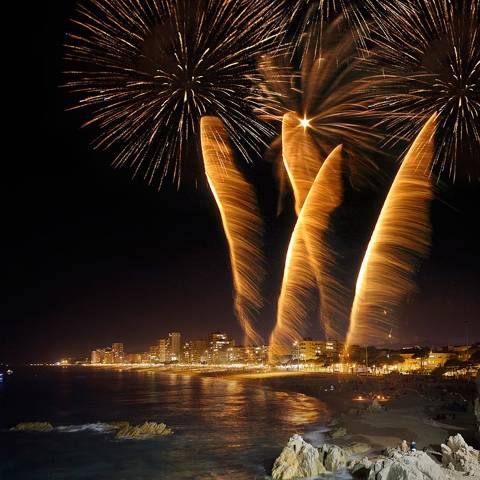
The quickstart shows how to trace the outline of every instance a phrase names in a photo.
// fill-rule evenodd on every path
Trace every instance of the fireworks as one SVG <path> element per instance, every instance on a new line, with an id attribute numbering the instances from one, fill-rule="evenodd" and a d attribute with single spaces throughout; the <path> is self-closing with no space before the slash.
<path id="1" fill-rule="evenodd" d="M 277 323 L 270 339 L 270 345 L 290 344 L 301 339 L 307 320 L 314 288 L 319 286 L 322 305 L 322 317 L 327 336 L 332 334 L 331 321 L 342 308 L 342 288 L 331 274 L 332 254 L 324 238 L 329 226 L 330 215 L 341 203 L 343 193 L 341 177 L 342 147 L 338 145 L 327 158 L 317 175 L 301 209 L 287 252 L 282 287 L 278 303 Z M 276 354 L 275 349 L 271 349 L 271 357 Z"/>
<path id="2" fill-rule="evenodd" d="M 292 113 L 286 113 L 283 118 L 282 127 L 283 162 L 294 193 L 296 214 L 299 215 L 306 198 L 322 164 L 322 159 L 311 136 L 311 133 L 306 120 L 298 118 L 296 114 Z"/>
<path id="3" fill-rule="evenodd" d="M 114 149 L 114 166 L 128 166 L 151 182 L 171 178 L 179 183 L 184 169 L 198 169 L 193 161 L 201 149 L 208 183 L 220 212 L 229 248 L 235 295 L 235 308 L 248 344 L 261 344 L 254 322 L 262 306 L 261 289 L 264 278 L 261 245 L 262 226 L 255 192 L 234 159 L 252 160 L 267 144 L 283 146 L 280 177 L 291 184 L 298 218 L 288 248 L 275 328 L 270 339 L 272 345 L 288 344 L 301 338 L 313 306 L 312 295 L 320 295 L 322 322 L 326 337 L 340 340 L 346 325 L 347 293 L 334 274 L 339 262 L 326 240 L 331 216 L 343 201 L 343 173 L 355 184 L 377 169 L 378 144 L 384 133 L 390 138 L 385 147 L 404 141 L 410 145 L 385 201 L 361 265 L 346 343 L 375 343 L 382 330 L 390 329 L 391 317 L 386 317 L 414 287 L 412 277 L 419 259 L 427 255 L 430 240 L 429 203 L 432 197 L 432 179 L 444 172 L 454 179 L 465 172 L 470 179 L 480 179 L 480 0 L 239 0 L 81 0 L 66 47 L 70 68 L 66 85 L 77 101 L 73 109 L 84 109 L 89 118 L 84 124 L 98 127 L 97 147 Z M 281 138 L 273 140 L 281 122 Z"/>
<path id="4" fill-rule="evenodd" d="M 426 256 L 429 250 L 431 230 L 429 218 L 429 204 L 433 196 L 430 170 L 434 155 L 434 139 L 437 117 L 434 113 L 420 132 L 403 161 L 385 201 L 366 251 L 358 276 L 348 335 L 346 344 L 366 344 L 371 345 L 386 337 L 382 332 L 387 332 L 391 326 L 391 318 L 384 315 L 384 311 L 390 311 L 399 304 L 406 294 L 414 289 L 412 277 L 419 259 Z"/>
<path id="5" fill-rule="evenodd" d="M 264 276 L 262 264 L 261 241 L 262 223 L 258 211 L 256 197 L 252 187 L 246 181 L 236 165 L 226 129 L 221 119 L 214 117 L 202 117 L 201 122 L 201 143 L 207 178 L 222 218 L 223 227 L 228 241 L 233 278 L 236 295 L 235 304 L 236 313 L 244 332 L 246 345 L 261 345 L 261 339 L 255 329 L 253 320 L 258 309 L 262 306 L 261 287 Z"/>
<path id="6" fill-rule="evenodd" d="M 270 131 L 269 127 L 252 115 L 252 110 L 258 107 L 255 62 L 258 57 L 273 50 L 279 33 L 276 17 L 279 11 L 262 0 L 251 2 L 242 0 L 83 0 L 73 22 L 75 31 L 69 34 L 66 57 L 73 67 L 68 74 L 67 87 L 79 96 L 76 108 L 86 108 L 91 118 L 86 124 L 95 124 L 100 132 L 95 141 L 97 147 L 115 147 L 117 155 L 113 165 L 128 165 L 151 181 L 157 173 L 162 181 L 169 174 L 179 183 L 184 158 L 195 154 L 198 144 L 196 140 L 200 117 L 213 114 L 222 119 L 233 144 L 246 159 L 250 158 L 250 153 L 258 151 Z"/>
<path id="7" fill-rule="evenodd" d="M 325 25 L 339 15 L 343 15 L 347 21 L 347 25 L 354 33 L 357 40 L 362 44 L 364 43 L 364 38 L 368 30 L 368 18 L 370 13 L 375 13 L 378 2 L 371 0 L 285 0 L 283 8 L 285 12 L 284 20 L 286 25 L 286 29 L 290 34 L 297 41 L 307 32 L 314 28 Z M 308 40 L 316 51 L 320 46 L 319 39 L 311 36 Z"/>
<path id="8" fill-rule="evenodd" d="M 346 160 L 351 171 L 359 172 L 359 165 L 372 167 L 371 155 L 380 136 L 372 128 L 372 114 L 368 107 L 369 98 L 366 94 L 370 86 L 365 79 L 361 60 L 357 58 L 353 37 L 341 28 L 344 19 L 340 17 L 325 28 L 315 25 L 296 49 L 293 55 L 287 54 L 264 58 L 260 65 L 263 75 L 261 116 L 272 121 L 282 121 L 285 114 L 293 114 L 304 123 L 311 143 L 315 144 L 320 154 L 320 164 L 338 144 L 342 144 Z M 304 165 L 313 180 L 318 170 L 318 164 L 314 168 Z M 311 38 L 315 38 L 319 45 L 318 49 L 314 44 Z"/>
<path id="9" fill-rule="evenodd" d="M 377 100 L 373 107 L 381 116 L 381 121 L 395 140 L 404 139 L 411 141 L 426 121 L 434 112 L 438 112 L 438 120 L 434 156 L 432 167 L 436 172 L 446 174 L 453 180 L 459 176 L 475 180 L 480 177 L 480 0 L 402 0 L 395 2 L 385 2 L 381 25 L 377 33 L 373 36 L 376 49 L 372 65 L 376 72 L 383 72 L 380 76 L 374 76 L 374 81 L 383 81 L 375 92 Z"/>

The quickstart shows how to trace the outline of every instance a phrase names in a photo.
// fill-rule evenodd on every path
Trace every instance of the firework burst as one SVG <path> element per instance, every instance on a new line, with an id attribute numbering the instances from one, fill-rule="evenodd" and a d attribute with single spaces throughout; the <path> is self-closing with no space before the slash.
<path id="1" fill-rule="evenodd" d="M 480 179 L 480 0 L 401 0 L 384 4 L 381 24 L 372 37 L 376 50 L 371 58 L 373 69 L 383 74 L 374 76 L 376 101 L 373 107 L 383 117 L 381 121 L 393 135 L 393 142 L 403 139 L 411 141 L 434 112 L 438 113 L 434 158 L 432 169 L 435 173 L 444 174 L 453 180 L 459 176 L 474 180 Z"/>
<path id="2" fill-rule="evenodd" d="M 128 165 L 151 181 L 158 175 L 161 180 L 170 175 L 180 182 L 182 164 L 186 157 L 195 155 L 198 149 L 197 133 L 201 116 L 216 115 L 223 121 L 233 144 L 247 160 L 260 149 L 270 128 L 251 113 L 257 107 L 256 76 L 256 57 L 272 51 L 280 32 L 276 18 L 279 9 L 272 8 L 263 0 L 141 0 L 85 0 L 80 3 L 66 47 L 66 58 L 73 67 L 67 73 L 67 88 L 78 95 L 77 108 L 86 108 L 91 118 L 85 124 L 95 124 L 101 131 L 94 143 L 99 148 L 115 147 L 117 153 L 114 166 Z"/>
<path id="3" fill-rule="evenodd" d="M 342 15 L 346 20 L 345 26 L 351 29 L 354 34 L 356 41 L 361 45 L 365 45 L 365 38 L 367 35 L 369 27 L 368 19 L 376 10 L 377 1 L 373 0 L 284 0 L 283 10 L 285 13 L 283 18 L 285 23 L 285 29 L 292 38 L 294 43 L 299 41 L 305 33 L 318 26 L 322 28 L 339 15 Z M 314 50 L 319 50 L 320 46 L 319 38 L 311 37 L 308 40 Z"/>
<path id="4" fill-rule="evenodd" d="M 344 155 L 351 172 L 360 172 L 362 165 L 372 166 L 371 154 L 376 148 L 379 136 L 372 128 L 372 113 L 368 107 L 370 99 L 366 94 L 369 88 L 362 65 L 363 61 L 357 57 L 353 36 L 343 30 L 344 17 L 339 17 L 325 28 L 320 24 L 315 24 L 310 32 L 303 37 L 303 42 L 296 47 L 293 54 L 287 53 L 264 57 L 260 67 L 264 80 L 261 86 L 263 107 L 260 112 L 260 117 L 273 121 L 282 121 L 285 115 L 296 115 L 299 127 L 305 128 L 319 152 L 320 162 L 311 173 L 312 182 L 321 163 L 337 145 L 342 144 Z"/>

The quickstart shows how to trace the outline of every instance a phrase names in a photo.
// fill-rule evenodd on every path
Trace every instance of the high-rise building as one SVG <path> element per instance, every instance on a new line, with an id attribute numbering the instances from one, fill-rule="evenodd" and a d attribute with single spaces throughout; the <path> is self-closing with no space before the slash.
<path id="1" fill-rule="evenodd" d="M 208 359 L 208 344 L 206 340 L 190 340 L 185 342 L 183 346 L 183 361 L 188 364 L 195 364 L 206 363 Z"/>
<path id="2" fill-rule="evenodd" d="M 110 365 L 115 363 L 114 358 L 114 353 L 112 349 L 110 348 L 106 348 L 105 351 L 104 358 L 102 363 Z"/>
<path id="3" fill-rule="evenodd" d="M 117 342 L 112 344 L 113 363 L 123 363 L 124 359 L 124 344 L 120 342 Z"/>
<path id="4" fill-rule="evenodd" d="M 208 363 L 213 364 L 227 364 L 229 361 L 229 357 L 228 353 L 229 347 L 234 347 L 234 341 L 228 339 L 228 334 L 221 332 L 214 332 L 209 335 L 208 344 Z"/>
<path id="5" fill-rule="evenodd" d="M 104 363 L 105 351 L 105 349 L 96 349 L 91 352 L 91 364 L 100 364 Z"/>
<path id="6" fill-rule="evenodd" d="M 167 341 L 164 339 L 159 339 L 157 343 L 157 357 L 159 362 L 161 363 L 165 363 L 167 356 Z"/>
<path id="7" fill-rule="evenodd" d="M 181 334 L 178 332 L 171 332 L 168 334 L 167 345 L 167 361 L 174 362 L 180 360 L 181 350 Z"/>

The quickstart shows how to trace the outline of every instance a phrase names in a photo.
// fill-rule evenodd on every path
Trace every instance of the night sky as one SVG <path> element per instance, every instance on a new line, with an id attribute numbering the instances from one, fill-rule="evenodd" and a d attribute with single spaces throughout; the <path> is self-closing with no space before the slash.
<path id="1" fill-rule="evenodd" d="M 1 306 L 0 361 L 50 361 L 65 356 L 85 357 L 93 348 L 124 340 L 128 351 L 141 350 L 174 329 L 180 331 L 187 337 L 200 338 L 215 330 L 224 330 L 240 341 L 241 333 L 233 314 L 232 289 L 227 247 L 216 208 L 204 183 L 200 181 L 196 190 L 192 179 L 187 177 L 180 190 L 167 183 L 160 192 L 140 178 L 132 179 L 130 171 L 110 168 L 112 154 L 91 149 L 92 131 L 80 130 L 81 114 L 64 111 L 69 103 L 67 91 L 62 91 L 63 43 L 74 1 L 42 1 L 42 9 L 32 13 L 31 27 L 26 28 L 24 53 L 18 81 L 11 79 L 22 92 L 22 100 L 11 120 L 16 137 L 14 150 L 4 154 L 6 186 L 3 190 L 3 263 L 6 267 L 6 286 Z M 418 277 L 418 291 L 399 312 L 399 335 L 404 343 L 464 343 L 468 320 L 470 341 L 480 341 L 480 235 L 479 222 L 480 190 L 479 185 L 440 185 L 438 199 L 433 206 L 433 244 L 431 257 L 422 264 Z M 269 276 L 265 290 L 266 306 L 260 317 L 261 333 L 267 336 L 274 323 L 276 297 L 280 284 L 283 256 L 293 218 L 289 201 L 280 219 L 275 217 L 275 192 L 271 164 L 264 162 L 251 171 L 260 193 L 262 211 L 267 221 L 266 246 Z M 351 239 L 361 253 L 372 224 L 368 214 L 351 225 Z M 385 195 L 380 187 L 375 195 Z"/>

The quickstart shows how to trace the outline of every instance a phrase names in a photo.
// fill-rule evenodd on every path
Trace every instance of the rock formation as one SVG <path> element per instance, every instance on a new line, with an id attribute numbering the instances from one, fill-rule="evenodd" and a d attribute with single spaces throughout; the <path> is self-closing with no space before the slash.
<path id="1" fill-rule="evenodd" d="M 304 441 L 301 436 L 295 434 L 289 440 L 286 447 L 282 451 L 280 455 L 275 461 L 272 471 L 272 480 L 287 480 L 299 478 L 318 476 L 326 471 L 318 450 L 308 443 Z"/>
<path id="2" fill-rule="evenodd" d="M 335 445 L 324 444 L 317 449 L 303 440 L 301 436 L 293 435 L 279 457 L 275 461 L 272 473 L 272 480 L 284 480 L 308 478 L 316 477 L 324 473 L 346 470 L 355 478 L 361 478 L 371 480 L 449 480 L 466 476 L 470 478 L 480 479 L 479 451 L 468 446 L 461 435 L 458 434 L 449 438 L 446 445 L 442 445 L 442 461 L 443 467 L 433 458 L 423 451 L 405 451 L 405 445 L 395 448 L 387 448 L 382 455 L 372 460 L 367 457 L 358 458 L 370 448 L 365 444 L 355 444 L 349 447 L 341 448 Z"/>
<path id="3" fill-rule="evenodd" d="M 346 467 L 349 458 L 347 452 L 343 449 L 337 446 L 333 445 L 328 445 L 326 444 L 318 449 L 321 456 L 322 462 L 326 470 L 330 472 L 335 472 Z"/>
<path id="4" fill-rule="evenodd" d="M 398 450 L 389 452 L 387 457 L 378 459 L 371 465 L 369 473 L 368 480 L 446 480 L 449 478 L 440 465 L 424 452 L 420 451 L 404 453 Z"/>
<path id="5" fill-rule="evenodd" d="M 287 445 L 276 460 L 273 467 L 272 474 L 272 480 L 285 480 L 309 477 L 315 477 L 323 473 L 334 472 L 347 469 L 347 464 L 354 468 L 356 472 L 364 469 L 369 459 L 362 463 L 353 459 L 366 452 L 371 448 L 367 444 L 357 443 L 345 448 L 334 445 L 325 444 L 317 449 L 308 443 L 304 441 L 302 437 L 298 435 L 294 435 L 289 441 Z"/>
<path id="6" fill-rule="evenodd" d="M 32 431 L 47 432 L 53 430 L 53 427 L 51 423 L 47 422 L 24 422 L 18 424 L 10 430 L 15 431 Z"/>
<path id="7" fill-rule="evenodd" d="M 358 478 L 367 479 L 373 462 L 369 460 L 368 457 L 364 457 L 359 460 L 351 460 L 347 466 L 348 470 L 354 478 Z"/>
<path id="8" fill-rule="evenodd" d="M 443 466 L 451 470 L 454 470 L 465 473 L 476 478 L 480 478 L 480 452 L 467 444 L 460 433 L 449 438 L 446 445 L 444 444 L 441 445 L 442 457 L 442 462 Z"/>
<path id="9" fill-rule="evenodd" d="M 155 422 L 146 422 L 143 424 L 135 426 L 127 423 L 120 427 L 116 434 L 116 438 L 121 439 L 141 439 L 148 438 L 156 436 L 164 436 L 169 435 L 174 432 L 163 423 L 159 424 Z"/>

